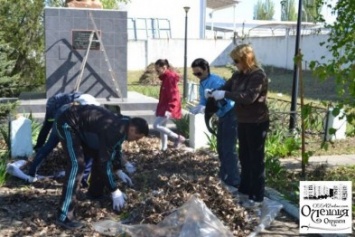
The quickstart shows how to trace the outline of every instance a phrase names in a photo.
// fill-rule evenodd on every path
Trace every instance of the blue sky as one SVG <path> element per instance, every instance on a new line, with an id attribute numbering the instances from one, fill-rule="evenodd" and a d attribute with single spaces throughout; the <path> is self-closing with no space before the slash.
<path id="1" fill-rule="evenodd" d="M 258 0 L 240 0 L 242 1 L 238 4 L 237 5 L 235 10 L 236 16 L 235 15 L 236 19 L 237 22 L 253 20 L 254 10 L 254 6 L 257 4 Z M 229 7 L 231 8 L 215 11 L 213 14 L 213 21 L 216 22 L 229 22 L 234 19 L 233 18 L 233 7 Z M 275 8 L 275 12 L 274 17 L 275 20 L 280 20 L 281 16 L 281 6 L 280 1 L 282 0 L 273 0 Z M 322 12 L 330 22 L 334 19 L 334 16 L 331 16 L 330 12 L 328 11 L 324 8 Z M 295 5 L 296 11 L 298 8 L 298 0 L 295 0 Z M 211 22 L 211 19 L 207 14 L 207 22 Z"/>

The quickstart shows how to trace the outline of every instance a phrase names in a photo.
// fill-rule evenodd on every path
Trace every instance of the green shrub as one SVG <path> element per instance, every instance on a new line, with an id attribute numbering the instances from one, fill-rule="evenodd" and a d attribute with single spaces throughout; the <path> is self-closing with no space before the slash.
<path id="1" fill-rule="evenodd" d="M 5 152 L 0 152 L 0 187 L 5 183 L 6 179 L 6 174 L 7 176 L 6 170 L 6 166 L 8 162 L 9 158 L 9 152 L 7 151 Z"/>
<path id="2" fill-rule="evenodd" d="M 212 135 L 212 134 L 210 135 L 206 133 L 205 134 L 208 140 L 208 145 L 210 150 L 214 152 L 217 152 L 217 140 L 216 136 Z"/>
<path id="3" fill-rule="evenodd" d="M 183 135 L 185 138 L 189 138 L 189 114 L 184 114 L 181 119 L 175 120 L 173 120 L 173 121 L 176 126 L 176 128 L 179 134 Z"/>

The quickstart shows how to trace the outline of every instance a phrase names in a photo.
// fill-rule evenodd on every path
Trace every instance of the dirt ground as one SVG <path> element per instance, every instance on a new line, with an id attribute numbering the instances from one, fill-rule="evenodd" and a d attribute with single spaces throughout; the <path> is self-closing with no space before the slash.
<path id="1" fill-rule="evenodd" d="M 85 223 L 85 227 L 79 230 L 65 230 L 55 225 L 56 213 L 62 186 L 63 179 L 43 179 L 31 185 L 11 176 L 5 186 L 0 188 L 0 236 L 105 236 L 93 230 L 92 223 L 102 220 L 108 220 L 123 221 L 128 224 L 155 224 L 159 223 L 174 210 L 184 204 L 192 194 L 198 193 L 199 197 L 219 220 L 232 231 L 234 236 L 248 236 L 258 224 L 257 213 L 249 211 L 240 206 L 230 192 L 226 190 L 217 177 L 219 164 L 218 159 L 208 151 L 189 152 L 183 149 L 176 149 L 170 148 L 165 152 L 159 152 L 159 140 L 153 137 L 143 139 L 136 143 L 125 144 L 124 149 L 129 160 L 135 163 L 138 170 L 131 177 L 135 186 L 129 187 L 118 181 L 119 188 L 127 195 L 127 202 L 123 210 L 118 213 L 113 212 L 111 200 L 109 194 L 104 199 L 96 201 L 88 200 L 85 195 L 87 189 L 81 188 L 77 196 L 78 202 L 76 213 L 77 219 Z M 259 236 L 287 236 L 298 236 L 298 226 L 296 221 L 285 214 L 281 212 L 268 230 L 263 231 Z M 65 168 L 65 161 L 60 148 L 51 153 L 41 168 L 39 173 L 43 175 L 50 175 Z M 141 236 L 153 236 L 146 233 Z"/>

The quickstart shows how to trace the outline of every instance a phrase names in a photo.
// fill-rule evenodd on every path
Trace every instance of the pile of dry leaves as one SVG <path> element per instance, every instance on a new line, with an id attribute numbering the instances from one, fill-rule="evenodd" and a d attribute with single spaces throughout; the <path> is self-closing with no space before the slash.
<path id="1" fill-rule="evenodd" d="M 158 138 L 150 137 L 124 146 L 128 160 L 136 164 L 137 170 L 131 177 L 134 183 L 134 187 L 129 187 L 119 182 L 119 188 L 127 194 L 127 202 L 125 208 L 119 213 L 113 213 L 112 204 L 108 193 L 107 198 L 97 201 L 90 201 L 85 198 L 86 189 L 81 189 L 78 196 L 77 219 L 86 223 L 86 227 L 80 230 L 71 231 L 61 229 L 55 225 L 56 210 L 61 192 L 62 180 L 56 180 L 50 179 L 42 180 L 31 185 L 27 185 L 20 180 L 10 177 L 6 185 L 0 188 L 0 236 L 103 236 L 93 230 L 91 224 L 100 220 L 110 219 L 118 221 L 122 220 L 127 224 L 151 223 L 155 224 L 160 222 L 175 209 L 183 205 L 192 194 L 198 194 L 199 198 L 203 200 L 207 207 L 231 230 L 235 236 L 247 236 L 256 225 L 254 218 L 255 214 L 247 211 L 238 205 L 231 194 L 226 190 L 217 177 L 219 163 L 217 158 L 208 151 L 189 152 L 183 149 L 169 149 L 165 152 L 159 152 L 159 142 Z M 40 170 L 41 174 L 48 175 L 65 168 L 65 161 L 60 148 L 52 152 Z"/>

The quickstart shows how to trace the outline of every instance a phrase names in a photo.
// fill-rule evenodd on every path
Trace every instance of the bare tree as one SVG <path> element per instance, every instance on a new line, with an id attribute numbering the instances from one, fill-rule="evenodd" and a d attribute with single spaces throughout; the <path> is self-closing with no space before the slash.
<path id="1" fill-rule="evenodd" d="M 257 4 L 254 7 L 254 19 L 257 20 L 272 20 L 275 12 L 274 2 L 270 0 L 258 0 Z"/>

